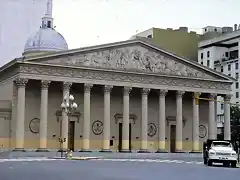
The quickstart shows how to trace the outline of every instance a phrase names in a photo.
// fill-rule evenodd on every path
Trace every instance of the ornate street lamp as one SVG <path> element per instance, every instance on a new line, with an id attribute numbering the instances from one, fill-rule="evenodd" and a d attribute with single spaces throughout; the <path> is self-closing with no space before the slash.
<path id="1" fill-rule="evenodd" d="M 74 101 L 74 96 L 70 94 L 71 95 L 66 94 L 63 99 L 63 102 L 61 104 L 62 111 L 64 114 L 65 112 L 68 117 L 69 120 L 69 116 L 71 116 L 73 110 L 75 110 L 78 106 Z M 60 143 L 61 158 L 62 156 L 63 158 L 63 143 L 66 142 L 66 138 L 64 138 L 63 139 L 62 134 L 61 132 L 61 137 L 58 138 L 58 139 Z"/>

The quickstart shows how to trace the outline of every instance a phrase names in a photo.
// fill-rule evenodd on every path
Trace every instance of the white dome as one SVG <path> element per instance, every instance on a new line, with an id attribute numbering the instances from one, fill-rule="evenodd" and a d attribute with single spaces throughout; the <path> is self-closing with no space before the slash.
<path id="1" fill-rule="evenodd" d="M 32 36 L 29 37 L 25 45 L 24 52 L 24 53 L 29 52 L 37 52 L 41 51 L 45 52 L 52 51 L 57 51 L 68 50 L 68 46 L 66 41 L 62 35 L 52 28 L 40 28 L 39 31 Z"/>

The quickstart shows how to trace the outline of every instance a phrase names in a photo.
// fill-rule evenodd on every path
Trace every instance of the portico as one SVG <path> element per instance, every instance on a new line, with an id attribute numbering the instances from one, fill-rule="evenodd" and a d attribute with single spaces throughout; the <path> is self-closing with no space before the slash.
<path id="1" fill-rule="evenodd" d="M 14 82 L 12 87 L 13 93 L 12 123 L 16 125 L 11 138 L 11 148 L 20 151 L 31 149 L 42 151 L 60 148 L 57 139 L 60 135 L 67 140 L 63 145 L 64 149 L 72 148 L 76 151 L 90 151 L 94 150 L 127 152 L 134 150 L 141 152 L 147 152 L 151 151 L 162 152 L 172 151 L 177 152 L 189 151 L 196 152 L 201 151 L 201 142 L 207 138 L 216 138 L 215 104 L 214 99 L 217 95 L 223 95 L 228 103 L 231 96 L 230 86 L 234 80 L 229 77 L 206 68 L 196 63 L 185 60 L 141 40 L 133 40 L 84 49 L 67 51 L 49 55 L 44 55 L 16 61 L 14 65 L 7 67 L 8 78 Z M 79 107 L 73 116 L 69 118 L 63 114 L 57 118 L 57 112 L 61 111 L 60 104 L 64 95 L 71 92 L 74 96 Z M 230 104 L 225 104 L 225 125 L 224 130 L 226 139 L 230 139 Z M 30 121 L 35 118 L 39 118 L 39 131 L 35 133 L 29 132 L 33 126 Z M 211 99 L 210 101 L 198 100 L 199 96 Z M 200 124 L 204 131 L 202 136 L 199 132 Z M 10 67 L 15 69 L 10 71 Z"/>

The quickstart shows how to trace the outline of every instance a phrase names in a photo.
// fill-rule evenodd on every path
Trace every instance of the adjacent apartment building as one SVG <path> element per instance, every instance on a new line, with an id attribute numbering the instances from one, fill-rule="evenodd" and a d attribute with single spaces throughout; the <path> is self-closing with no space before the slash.
<path id="1" fill-rule="evenodd" d="M 176 54 L 183 57 L 196 61 L 198 60 L 198 52 L 197 54 L 198 48 L 198 43 L 200 36 L 200 35 L 193 31 L 189 32 L 188 27 L 179 27 L 179 29 L 175 29 L 169 28 L 165 29 L 157 28 L 151 28 L 142 32 L 138 33 L 130 38 L 133 39 L 139 37 L 143 37 L 147 38 L 152 41 L 151 42 L 160 47 Z"/>
<path id="2" fill-rule="evenodd" d="M 233 77 L 239 80 L 236 83 L 232 85 L 233 96 L 231 100 L 232 104 L 233 103 L 239 104 L 240 100 L 240 89 L 239 85 L 240 81 L 239 77 L 240 69 L 240 63 L 239 59 L 240 55 L 240 25 L 235 24 L 233 28 L 231 27 L 222 27 L 224 28 L 209 26 L 204 28 L 204 34 L 210 33 L 213 35 L 215 32 L 215 37 L 200 41 L 198 44 L 198 61 L 199 63 L 215 70 L 223 73 Z M 224 107 L 223 103 L 219 102 L 217 104 L 217 119 L 219 128 L 223 127 L 224 117 Z M 220 101 L 224 100 L 220 97 L 217 98 Z"/>

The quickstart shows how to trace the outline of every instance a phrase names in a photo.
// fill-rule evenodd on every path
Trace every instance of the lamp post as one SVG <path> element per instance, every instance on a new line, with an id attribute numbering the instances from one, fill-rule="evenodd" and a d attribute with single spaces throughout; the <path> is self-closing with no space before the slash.
<path id="1" fill-rule="evenodd" d="M 63 99 L 63 102 L 61 104 L 62 112 L 66 114 L 69 120 L 69 116 L 71 116 L 73 109 L 74 111 L 77 107 L 77 105 L 74 101 L 74 96 L 70 94 L 71 95 L 67 94 L 66 94 Z M 63 138 L 62 135 L 62 132 L 60 136 L 62 136 L 60 137 L 58 138 L 60 145 L 61 157 L 63 157 L 63 143 L 66 142 L 66 138 Z M 61 120 L 61 125 L 63 124 Z"/>

